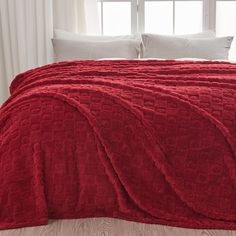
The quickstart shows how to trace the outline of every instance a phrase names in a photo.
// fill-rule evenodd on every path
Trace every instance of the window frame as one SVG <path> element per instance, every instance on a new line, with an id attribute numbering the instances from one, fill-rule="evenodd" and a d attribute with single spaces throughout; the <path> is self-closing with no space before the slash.
<path id="1" fill-rule="evenodd" d="M 211 30 L 215 32 L 216 30 L 216 1 L 218 0 L 203 0 L 203 30 Z"/>
<path id="2" fill-rule="evenodd" d="M 131 4 L 131 34 L 145 33 L 145 2 L 146 0 L 96 0 L 101 3 L 101 33 L 103 36 L 103 3 L 106 2 L 130 2 Z M 203 12 L 202 27 L 203 31 L 209 30 L 216 31 L 216 2 L 219 1 L 236 1 L 236 0 L 202 0 L 203 2 Z M 173 3 L 173 35 L 175 32 L 175 2 L 180 1 L 198 1 L 196 0 L 171 0 Z M 148 0 L 146 1 L 167 1 L 165 0 Z"/>

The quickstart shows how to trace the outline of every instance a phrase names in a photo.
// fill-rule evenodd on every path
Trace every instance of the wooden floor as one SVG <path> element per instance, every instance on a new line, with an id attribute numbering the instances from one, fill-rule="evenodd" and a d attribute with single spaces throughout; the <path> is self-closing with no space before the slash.
<path id="1" fill-rule="evenodd" d="M 98 218 L 94 219 L 68 220 L 50 221 L 47 226 L 32 227 L 13 230 L 8 230 L 0 231 L 0 236 L 236 236 L 236 231 L 214 230 L 198 230 L 186 229 L 171 227 L 155 225 L 151 225 L 131 222 L 121 220 L 106 218 Z"/>

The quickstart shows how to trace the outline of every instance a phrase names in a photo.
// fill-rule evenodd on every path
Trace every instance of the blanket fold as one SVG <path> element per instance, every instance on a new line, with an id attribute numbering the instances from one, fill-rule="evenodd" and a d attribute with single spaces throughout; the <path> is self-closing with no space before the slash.
<path id="1" fill-rule="evenodd" d="M 48 219 L 64 219 L 94 217 L 112 217 L 141 222 L 193 228 L 205 228 L 236 229 L 236 64 L 224 62 L 160 61 L 123 61 L 78 61 L 57 63 L 31 70 L 17 76 L 11 84 L 11 96 L 0 109 L 0 229 L 14 228 L 47 224 Z"/>

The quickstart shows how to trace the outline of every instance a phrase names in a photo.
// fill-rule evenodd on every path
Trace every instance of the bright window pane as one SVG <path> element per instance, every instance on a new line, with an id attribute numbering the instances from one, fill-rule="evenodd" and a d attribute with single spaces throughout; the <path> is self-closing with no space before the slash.
<path id="1" fill-rule="evenodd" d="M 235 35 L 236 37 L 236 29 L 235 25 L 236 19 L 236 2 L 232 1 L 217 1 L 216 21 L 216 32 L 218 36 L 233 35 Z M 235 39 L 234 41 L 231 48 L 230 55 L 230 59 L 235 60 L 236 60 L 236 44 Z"/>
<path id="2" fill-rule="evenodd" d="M 103 2 L 103 34 L 106 35 L 114 35 L 131 34 L 131 3 L 129 2 Z"/>
<path id="3" fill-rule="evenodd" d="M 101 2 L 99 2 L 97 3 L 98 11 L 99 19 L 100 31 L 101 33 L 101 23 L 102 25 L 101 18 L 101 4 L 102 6 Z"/>
<path id="4" fill-rule="evenodd" d="M 200 32 L 202 31 L 202 21 L 203 9 L 203 5 L 202 1 L 176 1 L 175 4 L 175 33 L 178 34 L 188 34 Z"/>
<path id="5" fill-rule="evenodd" d="M 172 1 L 145 1 L 145 32 L 149 33 L 168 34 L 172 34 L 173 32 L 173 6 Z"/>
<path id="6" fill-rule="evenodd" d="M 236 19 L 236 1 L 217 1 L 217 11 L 216 24 L 217 32 L 220 36 L 221 35 L 232 33 L 236 33 L 236 29 L 235 25 Z"/>

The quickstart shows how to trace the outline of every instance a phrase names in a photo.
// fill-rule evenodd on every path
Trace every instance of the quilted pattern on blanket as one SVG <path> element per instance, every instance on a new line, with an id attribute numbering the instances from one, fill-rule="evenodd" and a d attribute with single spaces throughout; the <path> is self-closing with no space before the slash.
<path id="1" fill-rule="evenodd" d="M 112 217 L 141 222 L 195 228 L 209 228 L 236 229 L 236 64 L 224 62 L 158 61 L 79 61 L 58 63 L 31 70 L 17 76 L 11 86 L 11 96 L 0 110 L 0 229 L 47 224 L 48 219 L 62 219 L 96 217 Z"/>

